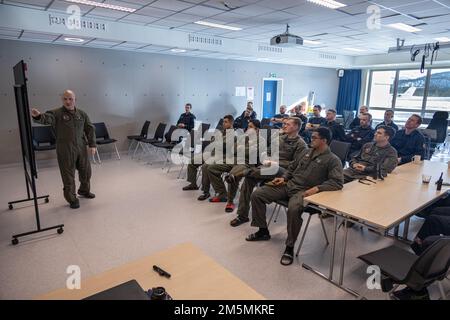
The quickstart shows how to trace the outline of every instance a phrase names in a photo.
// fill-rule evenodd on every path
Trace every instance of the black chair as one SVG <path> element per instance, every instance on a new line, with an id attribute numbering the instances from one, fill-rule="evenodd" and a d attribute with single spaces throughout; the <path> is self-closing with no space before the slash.
<path id="1" fill-rule="evenodd" d="M 416 129 L 423 135 L 424 139 L 424 160 L 430 160 L 433 152 L 435 151 L 432 147 L 432 141 L 436 139 L 437 133 L 437 131 L 432 129 Z"/>
<path id="2" fill-rule="evenodd" d="M 36 127 L 32 127 L 33 149 L 36 151 L 45 151 L 52 150 L 56 149 L 56 139 L 51 126 L 34 126 Z"/>
<path id="3" fill-rule="evenodd" d="M 101 123 L 94 123 L 96 136 L 96 142 L 97 146 L 110 144 L 114 144 L 115 151 L 118 158 L 120 161 L 120 155 L 118 151 L 116 143 L 118 141 L 115 139 L 111 138 L 108 131 L 105 123 L 103 122 L 99 122 Z M 99 154 L 98 147 L 96 152 L 99 163 L 101 163 L 101 160 Z M 95 156 L 94 158 L 94 163 L 95 161 Z"/>
<path id="4" fill-rule="evenodd" d="M 167 125 L 164 123 L 159 123 L 156 130 L 153 138 L 151 139 L 146 138 L 142 139 L 138 139 L 138 143 L 133 154 L 133 158 L 134 158 L 139 148 L 142 148 L 144 153 L 147 152 L 145 151 L 150 152 L 151 150 L 152 143 L 161 142 L 163 142 L 162 141 L 164 137 L 164 133 Z"/>
<path id="5" fill-rule="evenodd" d="M 345 167 L 345 165 L 349 152 L 351 145 L 351 143 L 344 142 L 336 140 L 332 140 L 330 144 L 330 149 L 342 162 L 343 167 Z"/>
<path id="6" fill-rule="evenodd" d="M 382 276 L 381 283 L 382 291 L 387 293 L 390 299 L 390 294 L 396 290 L 399 285 L 405 285 L 415 291 L 419 291 L 427 287 L 436 281 L 442 281 L 447 275 L 450 264 L 450 237 L 442 237 L 430 245 L 419 257 L 408 251 L 392 246 L 357 257 L 369 265 L 374 265 L 379 266 Z M 443 291 L 442 284 L 438 282 L 441 294 L 445 300 L 445 294 Z"/>
<path id="7" fill-rule="evenodd" d="M 308 214 L 308 218 L 300 238 L 300 243 L 297 249 L 296 256 L 298 256 L 301 250 L 310 222 L 312 216 L 318 214 L 326 243 L 327 247 L 329 245 L 329 241 L 321 215 L 320 211 L 314 208 L 306 207 L 303 212 L 304 213 Z M 287 211 L 288 205 L 288 201 L 284 200 L 280 200 L 275 202 L 275 206 L 270 218 L 269 217 L 268 226 L 269 226 L 272 220 L 275 224 L 277 220 L 282 207 L 285 211 Z M 274 218 L 275 215 L 275 219 L 272 218 Z"/>
<path id="8" fill-rule="evenodd" d="M 209 130 L 211 125 L 206 123 L 202 123 L 201 126 L 202 135 Z"/>
<path id="9" fill-rule="evenodd" d="M 162 169 L 164 169 L 166 164 L 169 162 L 170 164 L 169 158 L 171 154 L 172 149 L 180 142 L 179 140 L 175 140 L 173 139 L 173 135 L 175 131 L 178 127 L 172 124 L 168 131 L 164 136 L 166 141 L 162 142 L 155 142 L 151 144 L 156 148 L 157 148 L 157 153 L 159 149 L 166 150 L 167 152 L 164 165 Z M 170 165 L 168 171 L 169 172 L 170 170 Z"/>
<path id="10" fill-rule="evenodd" d="M 139 135 L 133 135 L 127 136 L 127 138 L 129 141 L 129 145 L 128 154 L 129 154 L 133 146 L 134 142 L 136 142 L 136 146 L 138 144 L 138 140 L 142 139 L 146 139 L 148 134 L 148 130 L 151 123 L 151 122 L 147 120 L 142 127 L 141 132 Z"/>
<path id="11" fill-rule="evenodd" d="M 431 139 L 431 156 L 438 145 L 443 143 L 446 141 L 447 135 L 448 121 L 449 113 L 445 111 L 438 111 L 433 114 L 433 117 L 431 121 L 427 127 L 427 129 L 434 130 L 436 130 L 436 135 L 435 139 Z"/>
<path id="12" fill-rule="evenodd" d="M 223 118 L 221 118 L 216 126 L 216 130 L 223 130 Z"/>

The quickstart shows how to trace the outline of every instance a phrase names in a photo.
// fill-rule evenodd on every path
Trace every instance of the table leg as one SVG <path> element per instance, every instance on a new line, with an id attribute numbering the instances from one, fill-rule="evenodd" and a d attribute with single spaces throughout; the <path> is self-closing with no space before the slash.
<path id="1" fill-rule="evenodd" d="M 337 233 L 337 220 L 338 220 L 337 216 L 334 216 L 333 230 L 332 241 L 331 254 L 329 270 L 329 277 L 328 277 L 331 281 L 333 278 L 334 263 L 335 255 L 336 241 Z"/>
<path id="2" fill-rule="evenodd" d="M 399 225 L 397 225 L 394 229 L 394 237 L 397 238 L 398 238 L 399 232 Z"/>
<path id="3" fill-rule="evenodd" d="M 403 240 L 408 240 L 408 234 L 409 230 L 410 218 L 409 218 L 405 220 L 404 225 L 403 236 Z"/>
<path id="4" fill-rule="evenodd" d="M 346 220 L 344 220 L 344 233 L 342 249 L 341 256 L 340 275 L 338 284 L 341 286 L 343 285 L 343 281 L 345 264 L 345 259 L 347 243 L 348 235 L 348 230 L 347 225 L 348 221 Z"/>

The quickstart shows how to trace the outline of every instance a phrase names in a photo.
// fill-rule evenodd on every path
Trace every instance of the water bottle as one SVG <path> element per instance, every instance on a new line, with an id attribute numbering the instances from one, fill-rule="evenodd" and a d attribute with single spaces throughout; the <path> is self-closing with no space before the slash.
<path id="1" fill-rule="evenodd" d="M 442 171 L 439 179 L 438 179 L 436 183 L 437 185 L 437 191 L 441 191 L 442 186 L 443 182 L 443 173 Z"/>

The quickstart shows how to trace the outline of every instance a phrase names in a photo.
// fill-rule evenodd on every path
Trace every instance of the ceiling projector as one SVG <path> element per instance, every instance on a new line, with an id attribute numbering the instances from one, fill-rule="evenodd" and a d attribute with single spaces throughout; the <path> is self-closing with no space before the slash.
<path id="1" fill-rule="evenodd" d="M 270 45 L 277 46 L 279 46 L 290 47 L 303 45 L 303 39 L 299 36 L 293 35 L 289 33 L 289 25 L 287 25 L 285 33 L 272 37 L 270 41 Z"/>

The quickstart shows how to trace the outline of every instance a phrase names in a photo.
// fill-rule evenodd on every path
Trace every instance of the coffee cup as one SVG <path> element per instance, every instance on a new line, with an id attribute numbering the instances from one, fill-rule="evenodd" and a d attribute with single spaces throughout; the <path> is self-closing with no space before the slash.
<path id="1" fill-rule="evenodd" d="M 415 164 L 420 164 L 422 163 L 421 156 L 419 155 L 414 155 L 416 156 L 412 157 L 412 162 Z"/>
<path id="2" fill-rule="evenodd" d="M 430 183 L 431 179 L 431 175 L 422 174 L 422 182 L 426 184 Z"/>

